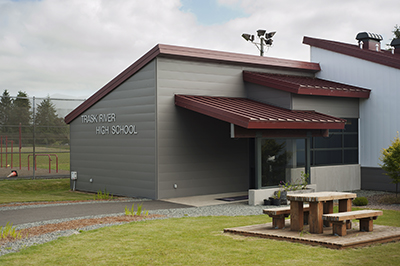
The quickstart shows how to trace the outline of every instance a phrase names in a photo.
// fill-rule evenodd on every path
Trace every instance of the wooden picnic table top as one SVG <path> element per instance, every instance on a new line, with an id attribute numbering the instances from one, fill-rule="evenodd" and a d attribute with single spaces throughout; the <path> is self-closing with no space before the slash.
<path id="1" fill-rule="evenodd" d="M 356 193 L 340 192 L 324 191 L 320 191 L 322 192 L 316 192 L 297 194 L 293 194 L 287 195 L 287 199 L 291 201 L 316 202 L 320 202 L 336 200 L 347 199 L 353 199 L 357 197 Z"/>

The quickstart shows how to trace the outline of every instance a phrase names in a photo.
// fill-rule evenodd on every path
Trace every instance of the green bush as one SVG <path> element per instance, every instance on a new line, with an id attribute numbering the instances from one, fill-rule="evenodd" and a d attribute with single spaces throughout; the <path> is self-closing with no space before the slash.
<path id="1" fill-rule="evenodd" d="M 365 197 L 357 197 L 357 198 L 353 200 L 353 204 L 356 206 L 366 206 L 368 203 L 368 199 Z"/>

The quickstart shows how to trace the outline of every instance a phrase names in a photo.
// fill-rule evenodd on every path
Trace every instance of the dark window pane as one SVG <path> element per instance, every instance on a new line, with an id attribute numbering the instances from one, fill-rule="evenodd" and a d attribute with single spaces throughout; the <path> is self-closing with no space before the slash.
<path id="1" fill-rule="evenodd" d="M 297 154 L 297 166 L 304 166 L 305 164 L 305 152 L 304 150 L 302 151 L 298 151 Z"/>
<path id="2" fill-rule="evenodd" d="M 315 151 L 315 164 L 318 165 L 338 164 L 341 164 L 342 162 L 342 151 L 340 150 L 335 150 L 333 151 Z"/>
<path id="3" fill-rule="evenodd" d="M 348 134 L 350 135 L 345 134 L 344 137 L 344 147 L 352 147 L 357 148 L 358 146 L 358 135 L 356 134 Z"/>
<path id="4" fill-rule="evenodd" d="M 296 142 L 297 150 L 304 150 L 305 148 L 305 139 L 296 139 Z"/>
<path id="5" fill-rule="evenodd" d="M 347 121 L 345 125 L 345 132 L 358 132 L 358 119 L 347 119 Z"/>
<path id="6" fill-rule="evenodd" d="M 336 134 L 334 135 L 330 135 L 328 138 L 318 137 L 315 138 L 315 148 L 341 148 L 342 146 L 342 135 L 340 134 Z"/>
<path id="7" fill-rule="evenodd" d="M 344 153 L 344 163 L 347 164 L 357 164 L 358 162 L 358 150 L 345 150 Z"/>

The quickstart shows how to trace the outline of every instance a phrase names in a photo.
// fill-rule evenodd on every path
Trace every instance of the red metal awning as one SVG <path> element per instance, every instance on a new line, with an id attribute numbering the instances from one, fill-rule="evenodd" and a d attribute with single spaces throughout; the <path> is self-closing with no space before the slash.
<path id="1" fill-rule="evenodd" d="M 331 96 L 340 97 L 365 98 L 369 98 L 371 90 L 330 81 L 312 77 L 300 76 L 286 75 L 263 73 L 244 71 L 243 74 L 243 80 L 249 82 L 272 88 L 290 92 L 291 93 L 305 95 Z"/>
<path id="2" fill-rule="evenodd" d="M 295 111 L 273 106 L 244 98 L 219 97 L 184 95 L 175 95 L 175 105 L 206 115 L 222 120 L 247 129 L 337 129 L 343 129 L 345 125 L 346 120 L 323 114 L 313 111 Z"/>

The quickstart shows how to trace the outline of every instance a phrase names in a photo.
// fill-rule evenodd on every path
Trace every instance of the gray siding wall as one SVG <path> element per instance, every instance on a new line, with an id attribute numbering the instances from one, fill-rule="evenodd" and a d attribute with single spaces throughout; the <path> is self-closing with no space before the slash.
<path id="1" fill-rule="evenodd" d="M 293 106 L 293 110 L 314 110 L 321 113 L 341 118 L 359 118 L 359 99 L 348 98 L 330 97 L 318 96 L 296 95 L 292 95 Z"/>
<path id="2" fill-rule="evenodd" d="M 288 109 L 292 109 L 291 93 L 284 91 L 266 87 L 256 84 L 250 83 L 246 83 L 247 93 L 247 98 L 257 101 L 272 105 L 277 106 Z"/>
<path id="3" fill-rule="evenodd" d="M 71 171 L 78 171 L 77 190 L 97 192 L 104 189 L 116 195 L 139 196 L 156 198 L 156 131 L 155 121 L 156 83 L 155 74 L 156 64 L 154 60 L 81 115 L 115 114 L 116 121 L 91 123 L 84 123 L 80 116 L 71 123 Z M 112 134 L 112 126 L 136 125 L 137 134 Z M 109 127 L 109 134 L 96 134 L 96 126 Z M 88 182 L 92 177 L 93 183 Z"/>
<path id="4" fill-rule="evenodd" d="M 231 66 L 191 62 L 158 58 L 157 68 L 158 74 L 158 92 L 157 96 L 158 106 L 157 114 L 158 138 L 158 156 L 159 198 L 166 198 L 239 191 L 247 191 L 249 182 L 248 173 L 249 169 L 248 140 L 244 139 L 235 140 L 230 138 L 230 124 L 174 105 L 174 94 L 181 94 L 238 97 L 246 97 L 242 74 L 243 68 L 236 66 Z M 174 184 L 178 185 L 176 190 Z"/>

